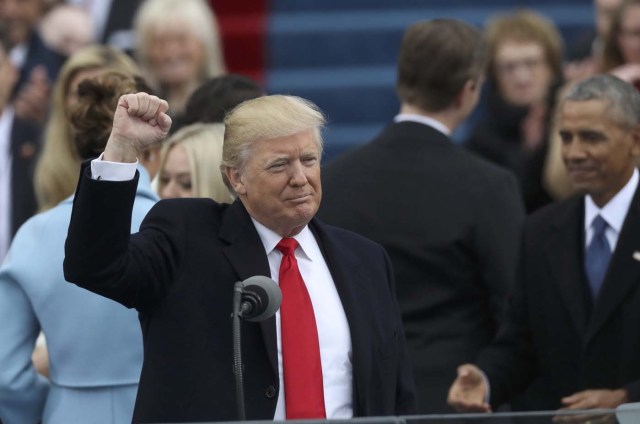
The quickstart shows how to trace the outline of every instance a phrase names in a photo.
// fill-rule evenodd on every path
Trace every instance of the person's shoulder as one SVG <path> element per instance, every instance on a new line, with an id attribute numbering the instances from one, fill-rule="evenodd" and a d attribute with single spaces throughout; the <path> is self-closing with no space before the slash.
<path id="1" fill-rule="evenodd" d="M 512 172 L 496 164 L 461 146 L 456 146 L 455 152 L 454 154 L 467 170 L 467 174 L 476 177 L 497 180 L 508 179 L 515 178 Z"/>
<path id="2" fill-rule="evenodd" d="M 366 250 L 370 249 L 384 251 L 384 248 L 379 244 L 355 232 L 343 228 L 328 224 L 315 217 L 314 223 L 330 237 L 335 242 L 349 247 L 355 249 Z"/>
<path id="3" fill-rule="evenodd" d="M 160 200 L 154 204 L 150 212 L 156 214 L 166 214 L 179 216 L 183 216 L 187 219 L 192 219 L 201 215 L 221 215 L 230 205 L 222 203 L 218 203 L 209 198 L 175 198 L 173 199 L 164 199 Z"/>

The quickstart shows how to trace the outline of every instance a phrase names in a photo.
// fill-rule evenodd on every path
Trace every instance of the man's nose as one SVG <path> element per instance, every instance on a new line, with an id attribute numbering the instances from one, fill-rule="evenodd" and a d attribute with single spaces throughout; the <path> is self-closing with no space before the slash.
<path id="1" fill-rule="evenodd" d="M 303 185 L 307 183 L 307 179 L 304 167 L 300 161 L 296 161 L 291 165 L 290 184 L 294 186 L 299 186 Z"/>
<path id="2" fill-rule="evenodd" d="M 573 141 L 563 144 L 563 155 L 565 160 L 572 161 L 582 160 L 586 157 L 586 153 L 579 142 L 575 140 L 571 140 Z"/>

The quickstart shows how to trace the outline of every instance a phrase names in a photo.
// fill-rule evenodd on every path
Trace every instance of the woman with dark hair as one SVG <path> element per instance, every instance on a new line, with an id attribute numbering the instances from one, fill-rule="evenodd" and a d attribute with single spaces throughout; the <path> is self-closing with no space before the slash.
<path id="1" fill-rule="evenodd" d="M 65 282 L 63 274 L 64 245 L 74 196 L 70 196 L 55 207 L 28 220 L 17 233 L 4 264 L 0 268 L 0 386 L 0 419 L 6 424 L 44 422 L 48 424 L 77 422 L 96 423 L 130 422 L 142 363 L 142 341 L 136 312 Z M 103 151 L 111 131 L 112 119 L 119 97 L 124 94 L 149 90 L 144 81 L 130 74 L 109 72 L 79 83 L 77 102 L 71 109 L 70 118 L 75 149 L 82 160 L 91 158 Z M 139 181 L 131 225 L 131 231 L 137 231 L 142 219 L 158 199 L 149 187 L 150 176 L 143 167 L 138 167 Z M 35 340 L 41 330 L 46 336 L 50 367 L 49 380 L 37 374 L 31 360 Z"/>

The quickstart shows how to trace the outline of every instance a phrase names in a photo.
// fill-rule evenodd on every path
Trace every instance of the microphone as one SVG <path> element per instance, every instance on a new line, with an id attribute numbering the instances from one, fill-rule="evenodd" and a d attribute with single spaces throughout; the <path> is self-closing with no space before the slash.
<path id="1" fill-rule="evenodd" d="M 233 351 L 233 371 L 235 375 L 237 411 L 238 420 L 242 421 L 246 420 L 244 397 L 243 370 L 241 346 L 241 319 L 257 322 L 265 320 L 274 315 L 280 306 L 282 295 L 279 286 L 270 278 L 263 276 L 254 276 L 242 281 L 236 282 L 234 286 L 232 321 Z"/>
<path id="2" fill-rule="evenodd" d="M 270 278 L 263 276 L 254 276 L 247 279 L 242 282 L 243 287 L 239 315 L 242 319 L 255 322 L 263 321 L 274 315 L 281 305 L 282 295 L 279 286 Z"/>

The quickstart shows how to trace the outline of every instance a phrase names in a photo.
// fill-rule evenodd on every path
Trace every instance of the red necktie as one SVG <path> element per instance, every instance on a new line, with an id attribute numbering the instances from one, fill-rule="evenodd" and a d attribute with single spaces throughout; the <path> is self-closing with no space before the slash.
<path id="1" fill-rule="evenodd" d="M 283 253 L 279 274 L 279 283 L 282 293 L 282 303 L 280 308 L 284 385 L 285 391 L 286 419 L 326 418 L 324 399 L 321 362 L 317 330 L 313 306 L 304 282 L 300 273 L 294 253 L 298 245 L 297 240 L 290 238 L 284 238 L 278 244 L 276 248 Z"/>

